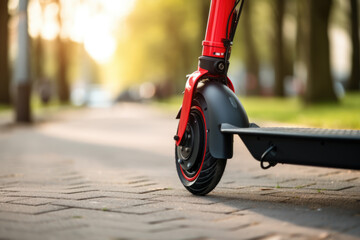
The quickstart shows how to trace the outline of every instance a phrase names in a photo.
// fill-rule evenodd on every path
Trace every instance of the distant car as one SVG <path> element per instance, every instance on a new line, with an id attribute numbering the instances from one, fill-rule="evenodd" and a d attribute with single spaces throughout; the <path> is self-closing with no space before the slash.
<path id="1" fill-rule="evenodd" d="M 81 84 L 79 84 L 73 88 L 71 92 L 71 100 L 74 105 L 78 106 L 82 106 L 84 105 L 90 107 L 110 107 L 112 104 L 112 98 L 110 92 L 105 89 L 100 85 L 93 84 L 89 85 Z"/>

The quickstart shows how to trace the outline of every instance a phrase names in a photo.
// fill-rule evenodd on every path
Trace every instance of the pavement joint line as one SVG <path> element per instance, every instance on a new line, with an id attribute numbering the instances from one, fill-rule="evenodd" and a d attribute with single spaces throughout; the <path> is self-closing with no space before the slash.
<path id="1" fill-rule="evenodd" d="M 31 206 L 35 207 L 40 206 L 51 204 L 51 202 L 44 203 L 40 204 L 33 204 L 19 203 L 13 201 L 11 202 L 7 202 L 12 204 L 15 205 L 20 205 L 27 206 Z"/>
<path id="2" fill-rule="evenodd" d="M 271 176 L 268 174 L 263 174 L 261 175 L 260 175 L 252 177 L 254 179 L 256 179 L 267 178 Z"/>
<path id="3" fill-rule="evenodd" d="M 245 210 L 248 210 L 246 209 L 237 209 L 237 210 L 226 212 L 224 213 L 227 215 L 235 215 L 236 213 L 237 216 L 242 214 L 237 214 Z"/>
<path id="4" fill-rule="evenodd" d="M 286 183 L 294 181 L 297 181 L 299 179 L 293 178 L 289 179 L 286 179 L 282 181 L 277 182 L 279 183 Z"/>
<path id="5" fill-rule="evenodd" d="M 247 223 L 249 224 L 245 224 L 239 225 L 241 226 L 226 228 L 230 231 L 235 231 L 249 227 L 253 226 L 255 225 L 252 223 Z M 260 223 L 258 223 L 254 224 L 257 225 Z"/>
<path id="6" fill-rule="evenodd" d="M 137 188 L 150 186 L 159 185 L 156 183 L 150 183 L 146 184 L 133 186 L 131 187 Z"/>
<path id="7" fill-rule="evenodd" d="M 12 196 L 14 195 L 8 195 L 8 197 L 17 197 L 34 198 L 46 198 L 60 200 L 80 200 L 78 201 L 84 200 L 88 200 L 100 198 L 104 198 L 108 196 L 97 196 L 93 197 L 79 198 L 75 199 L 71 198 L 58 197 L 46 196 L 47 197 L 41 196 L 24 195 L 18 195 Z"/>
<path id="8" fill-rule="evenodd" d="M 66 193 L 68 192 L 58 192 L 64 194 L 69 194 L 69 195 L 78 193 L 82 193 L 95 192 L 101 192 L 98 190 L 83 190 L 85 191 L 80 191 L 70 192 Z"/>
<path id="9" fill-rule="evenodd" d="M 176 225 L 178 226 L 174 225 L 176 226 L 172 226 L 170 227 L 168 226 L 163 228 L 150 230 L 149 232 L 152 233 L 157 233 L 169 231 L 174 230 L 176 230 L 180 228 L 182 229 L 187 228 L 189 227 L 185 225 Z"/>
<path id="10" fill-rule="evenodd" d="M 128 184 L 134 184 L 146 182 L 150 182 L 149 181 L 148 179 L 142 179 L 140 180 L 136 180 L 128 182 Z"/>
<path id="11" fill-rule="evenodd" d="M 65 210 L 70 208 L 72 207 L 65 206 L 67 207 L 61 206 L 62 207 L 64 208 L 49 210 L 47 210 L 35 213 L 20 212 L 16 212 L 7 210 L 0 210 L 0 212 L 19 213 L 29 215 L 39 215 L 46 214 L 51 212 L 55 212 Z M 48 204 L 46 205 L 50 205 L 54 206 L 56 205 Z M 17 204 L 12 204 L 15 205 Z"/>
<path id="12" fill-rule="evenodd" d="M 81 181 L 83 182 L 68 183 L 68 186 L 74 186 L 84 184 L 89 184 L 92 182 L 86 181 Z"/>
<path id="13" fill-rule="evenodd" d="M 144 194 L 156 192 L 161 191 L 165 191 L 168 189 L 166 188 L 159 188 L 161 189 L 156 189 L 145 191 L 139 192 L 139 194 Z"/>
<path id="14" fill-rule="evenodd" d="M 145 198 L 143 197 L 139 197 L 141 198 L 136 197 L 120 196 L 117 197 L 113 196 L 106 196 L 103 198 L 112 199 L 126 199 L 141 200 L 146 200 L 159 201 L 161 200 L 151 200 L 154 198 L 156 197 L 150 196 Z"/>
<path id="15" fill-rule="evenodd" d="M 15 190 L 11 190 L 1 189 L 0 192 L 11 192 L 9 193 L 22 192 L 19 190 L 20 191 Z M 6 188 L 6 187 L 5 186 L 5 188 Z"/>
<path id="16" fill-rule="evenodd" d="M 54 206 L 67 207 L 61 210 L 72 209 L 82 209 L 95 211 L 108 212 L 115 212 L 117 211 L 112 211 L 111 209 L 99 207 L 80 207 L 82 206 L 71 207 L 67 205 L 59 204 L 50 204 Z"/>
<path id="17" fill-rule="evenodd" d="M 358 177 L 353 177 L 355 178 L 352 178 L 344 180 L 345 182 L 349 182 L 354 181 L 358 179 Z"/>
<path id="18" fill-rule="evenodd" d="M 172 222 L 180 220 L 184 220 L 187 218 L 181 217 L 178 217 L 174 218 L 161 220 L 151 221 L 147 222 L 152 225 L 160 224 L 163 223 L 168 222 Z"/>
<path id="19" fill-rule="evenodd" d="M 137 215 L 141 216 L 148 215 L 161 212 L 172 210 L 175 210 L 171 208 L 165 208 L 161 210 L 156 210 L 148 212 L 139 213 L 127 211 L 120 210 L 114 209 L 111 210 L 111 212 L 123 213 L 133 215 Z"/>
<path id="20" fill-rule="evenodd" d="M 16 220 L 13 219 L 3 218 L 0 217 L 0 221 L 6 222 L 23 223 L 27 224 L 28 223 L 40 224 L 52 222 L 56 222 L 64 220 L 70 220 L 74 218 L 72 217 L 67 217 L 57 218 L 42 220 L 41 219 L 34 221 Z M 31 216 L 38 217 L 37 215 L 24 213 L 17 213 L 20 214 L 24 214 L 28 216 Z M 1 236 L 0 238 L 1 240 Z"/>
<path id="21" fill-rule="evenodd" d="M 316 176 L 321 177 L 336 175 L 342 172 L 340 171 L 336 170 L 338 171 L 327 172 L 329 173 L 323 173 Z"/>
<path id="22" fill-rule="evenodd" d="M 160 212 L 170 210 L 174 210 L 170 208 L 165 208 L 161 210 L 157 210 L 149 212 L 142 213 L 138 213 L 134 212 L 126 211 L 121 210 L 121 208 L 112 208 L 94 207 L 89 207 L 75 206 L 77 207 L 60 204 L 50 204 L 54 206 L 67 207 L 63 209 L 60 210 L 65 210 L 70 208 L 73 209 L 81 209 L 97 211 L 106 212 L 119 213 L 123 213 L 133 215 L 145 215 Z M 123 207 L 124 209 L 130 207 L 135 207 L 133 206 L 126 206 L 128 207 Z"/>
<path id="23" fill-rule="evenodd" d="M 12 203 L 14 201 L 20 201 L 21 200 L 32 199 L 28 197 L 22 198 L 24 197 L 16 197 L 16 199 L 9 200 L 7 201 L 1 202 L 1 198 L 0 201 L 0 203 Z"/>
<path id="24" fill-rule="evenodd" d="M 224 184 L 232 184 L 237 182 L 234 181 L 228 181 L 226 182 L 222 183 Z"/>
<path id="25" fill-rule="evenodd" d="M 353 188 L 356 186 L 348 186 L 346 187 L 345 187 L 333 190 L 334 191 L 340 191 Z M 326 190 L 326 189 L 325 188 L 325 190 Z"/>
<path id="26" fill-rule="evenodd" d="M 306 188 L 312 186 L 317 185 L 317 183 L 310 183 L 308 184 L 296 186 L 293 188 L 298 189 Z"/>
<path id="27" fill-rule="evenodd" d="M 44 230 L 42 229 L 41 233 L 45 233 L 60 232 L 66 230 L 73 229 L 77 229 L 85 227 L 89 227 L 89 225 L 85 224 L 77 224 L 79 225 L 74 225 L 60 228 L 56 229 L 52 229 Z M 35 228 L 36 229 L 21 229 L 21 232 L 32 233 L 33 233 L 37 234 L 41 232 Z M 12 230 L 19 231 L 17 228 L 11 227 L 5 227 L 5 229 L 12 231 Z"/>
<path id="28" fill-rule="evenodd" d="M 272 237 L 278 236 L 278 234 L 274 233 L 269 233 L 262 235 L 262 236 L 250 238 L 245 239 L 247 240 L 271 240 Z"/>
<path id="29" fill-rule="evenodd" d="M 65 188 L 66 190 L 79 189 L 89 187 L 91 187 L 91 185 L 83 185 L 85 186 L 81 186 L 69 187 Z"/>
<path id="30" fill-rule="evenodd" d="M 139 204 L 132 205 L 131 207 L 137 207 L 149 205 L 163 202 L 161 201 L 155 201 L 151 202 Z"/>

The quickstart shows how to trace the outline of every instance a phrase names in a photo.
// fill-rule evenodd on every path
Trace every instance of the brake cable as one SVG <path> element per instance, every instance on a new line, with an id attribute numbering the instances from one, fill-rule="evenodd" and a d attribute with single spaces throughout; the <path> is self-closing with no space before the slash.
<path id="1" fill-rule="evenodd" d="M 239 22 L 243 7 L 245 0 L 237 0 L 229 15 L 227 22 L 226 31 L 226 39 L 223 39 L 224 46 L 226 50 L 225 55 L 225 63 L 226 69 L 225 73 L 227 73 L 228 68 L 228 64 L 227 64 L 229 56 L 229 50 L 235 35 L 236 30 Z M 233 15 L 234 13 L 236 18 L 231 28 L 230 35 L 229 32 L 229 28 L 230 20 Z M 240 2 L 241 2 L 240 7 L 238 13 L 236 13 L 235 9 Z M 235 10 L 235 14 L 234 12 Z"/>

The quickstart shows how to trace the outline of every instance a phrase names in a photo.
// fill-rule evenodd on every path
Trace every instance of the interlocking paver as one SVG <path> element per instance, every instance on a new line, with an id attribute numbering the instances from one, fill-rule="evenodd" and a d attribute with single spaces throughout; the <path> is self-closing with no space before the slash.
<path id="1" fill-rule="evenodd" d="M 19 204 L 23 205 L 36 206 L 45 205 L 53 202 L 54 200 L 55 199 L 41 198 L 25 198 L 20 200 L 15 200 L 9 201 L 13 204 Z"/>
<path id="2" fill-rule="evenodd" d="M 37 214 L 42 214 L 53 211 L 56 211 L 67 208 L 68 207 L 50 205 L 50 204 L 43 205 L 37 206 L 33 206 L 18 204 L 4 203 L 0 203 L 0 211 L 5 212 L 16 212 L 20 213 Z"/>

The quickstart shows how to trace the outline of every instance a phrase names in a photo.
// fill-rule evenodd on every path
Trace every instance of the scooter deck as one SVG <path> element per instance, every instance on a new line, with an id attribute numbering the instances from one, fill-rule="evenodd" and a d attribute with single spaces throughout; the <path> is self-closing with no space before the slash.
<path id="1" fill-rule="evenodd" d="M 305 165 L 331 167 L 351 169 L 360 169 L 360 130 L 340 130 L 312 128 L 261 128 L 256 126 L 248 128 L 241 128 L 225 123 L 221 125 L 221 132 L 228 134 L 238 134 L 254 158 L 260 161 L 279 163 L 300 164 Z"/>

